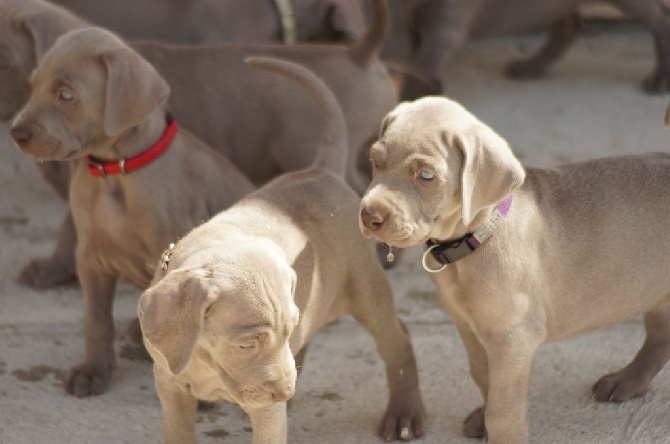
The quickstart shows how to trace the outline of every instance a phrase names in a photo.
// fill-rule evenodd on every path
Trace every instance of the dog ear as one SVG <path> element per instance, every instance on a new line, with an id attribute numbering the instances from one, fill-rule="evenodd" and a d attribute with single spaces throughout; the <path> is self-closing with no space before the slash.
<path id="1" fill-rule="evenodd" d="M 128 47 L 122 47 L 104 52 L 101 56 L 107 72 L 107 80 L 104 119 L 104 127 L 107 135 L 116 135 L 143 122 L 158 108 L 164 106 L 168 98 L 170 91 L 168 84 L 158 73 L 152 65 Z"/>
<path id="2" fill-rule="evenodd" d="M 44 54 L 54 43 L 59 36 L 81 25 L 74 17 L 58 14 L 54 14 L 50 9 L 38 12 L 16 16 L 17 25 L 26 32 L 33 43 L 35 61 L 36 65 L 41 59 Z"/>
<path id="3" fill-rule="evenodd" d="M 466 226 L 471 223 L 479 211 L 487 207 L 495 205 L 523 183 L 525 176 L 525 171 L 510 149 L 506 141 L 487 126 L 477 123 L 467 135 L 455 135 L 452 142 L 461 149 L 463 157 L 461 176 L 462 217 Z"/>
<path id="4" fill-rule="evenodd" d="M 194 274 L 192 270 L 185 271 L 174 271 L 143 293 L 138 303 L 138 315 L 144 339 L 148 346 L 158 351 L 165 359 L 172 374 L 178 374 L 185 368 L 190 359 L 197 340 L 203 328 L 205 311 L 211 305 L 212 299 L 202 282 L 203 277 Z"/>

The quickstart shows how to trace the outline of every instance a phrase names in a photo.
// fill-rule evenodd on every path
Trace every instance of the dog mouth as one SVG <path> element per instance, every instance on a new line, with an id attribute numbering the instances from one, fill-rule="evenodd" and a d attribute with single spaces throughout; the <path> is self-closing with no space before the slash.
<path id="1" fill-rule="evenodd" d="M 47 161 L 68 161 L 76 159 L 78 156 L 78 150 L 74 149 L 66 150 L 61 150 L 61 143 L 55 143 L 44 148 L 47 149 L 41 150 L 35 149 L 31 147 L 19 147 L 21 151 L 31 155 L 40 163 Z"/>

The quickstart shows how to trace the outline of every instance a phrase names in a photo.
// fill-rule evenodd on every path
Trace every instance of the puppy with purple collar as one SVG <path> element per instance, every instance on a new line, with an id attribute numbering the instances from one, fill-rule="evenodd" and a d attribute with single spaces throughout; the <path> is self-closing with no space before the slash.
<path id="1" fill-rule="evenodd" d="M 470 437 L 487 437 L 490 443 L 524 443 L 528 441 L 527 411 L 528 388 L 535 352 L 542 343 L 567 338 L 644 313 L 646 340 L 635 358 L 624 369 L 602 377 L 592 388 L 596 401 L 620 402 L 646 394 L 652 379 L 670 358 L 670 275 L 666 272 L 670 254 L 670 236 L 666 235 L 670 219 L 670 154 L 652 154 L 606 158 L 547 169 L 523 168 L 503 139 L 460 105 L 443 97 L 429 97 L 397 106 L 383 121 L 379 140 L 370 151 L 373 179 L 360 204 L 361 233 L 400 248 L 427 243 L 423 266 L 430 272 L 446 309 L 453 318 L 467 350 L 471 374 L 485 402 L 464 420 L 464 433 Z"/>

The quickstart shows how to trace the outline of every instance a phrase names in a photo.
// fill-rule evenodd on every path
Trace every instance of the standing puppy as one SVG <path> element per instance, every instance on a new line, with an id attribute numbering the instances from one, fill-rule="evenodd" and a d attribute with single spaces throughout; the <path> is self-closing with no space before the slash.
<path id="1" fill-rule="evenodd" d="M 45 55 L 31 77 L 33 93 L 28 103 L 16 118 L 11 133 L 18 147 L 39 160 L 77 161 L 70 187 L 69 199 L 78 241 L 76 253 L 77 272 L 85 296 L 85 336 L 86 348 L 84 360 L 64 379 L 67 393 L 79 396 L 95 395 L 105 390 L 114 366 L 112 304 L 117 278 L 123 278 L 143 289 L 149 285 L 152 275 L 151 264 L 169 241 L 185 233 L 252 190 L 253 186 L 225 157 L 212 150 L 186 131 L 177 129 L 177 123 L 165 111 L 169 88 L 153 67 L 112 34 L 99 28 L 85 28 L 63 35 Z"/>
<path id="2" fill-rule="evenodd" d="M 445 63 L 452 58 L 461 47 L 469 41 L 546 27 L 551 29 L 547 42 L 538 52 L 526 60 L 517 61 L 509 65 L 507 71 L 508 76 L 516 78 L 535 78 L 543 75 L 551 64 L 557 61 L 567 49 L 580 29 L 579 8 L 593 0 L 408 0 L 405 4 L 411 44 L 413 51 L 414 65 L 425 74 L 435 79 L 435 85 L 432 89 L 424 83 L 410 77 L 404 85 L 401 100 L 412 100 L 424 95 L 439 93 L 439 74 Z M 670 23 L 669 4 L 661 0 L 609 0 L 607 1 L 647 28 L 653 35 L 656 63 L 654 70 L 641 84 L 648 93 L 663 93 L 670 91 Z"/>
<path id="3" fill-rule="evenodd" d="M 357 195 L 343 180 L 346 162 L 346 128 L 340 108 L 329 90 L 311 72 L 290 62 L 252 57 L 251 64 L 280 73 L 304 85 L 320 104 L 326 121 L 317 156 L 312 168 L 283 175 L 189 233 L 165 253 L 150 288 L 141 296 L 138 311 L 146 346 L 154 360 L 156 385 L 163 408 L 164 442 L 178 444 L 195 443 L 195 411 L 197 399 L 230 401 L 239 404 L 251 417 L 254 444 L 287 442 L 286 401 L 295 394 L 296 368 L 293 356 L 300 361 L 308 343 L 320 327 L 343 314 L 352 314 L 373 336 L 386 367 L 390 398 L 379 432 L 386 441 L 423 436 L 425 413 L 419 390 L 416 365 L 408 332 L 395 313 L 391 290 L 371 244 L 357 236 Z"/>
<path id="4" fill-rule="evenodd" d="M 383 122 L 379 141 L 371 149 L 373 180 L 360 205 L 360 228 L 365 236 L 378 238 L 397 248 L 428 242 L 424 261 L 468 351 L 470 371 L 484 398 L 484 405 L 465 419 L 464 430 L 469 437 L 486 436 L 491 443 L 525 443 L 529 439 L 526 420 L 528 387 L 534 355 L 541 343 L 563 339 L 644 313 L 647 337 L 640 351 L 627 368 L 603 377 L 592 388 L 596 400 L 619 402 L 646 394 L 651 380 L 670 358 L 670 275 L 666 272 L 670 254 L 670 236 L 666 233 L 670 220 L 670 154 L 655 154 L 601 159 L 549 169 L 522 168 L 503 139 L 456 103 L 444 98 L 433 97 L 399 105 Z"/>

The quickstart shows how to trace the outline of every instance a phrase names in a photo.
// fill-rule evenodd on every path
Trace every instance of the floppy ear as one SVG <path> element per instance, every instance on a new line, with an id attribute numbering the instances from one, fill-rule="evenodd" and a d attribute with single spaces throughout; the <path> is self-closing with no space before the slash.
<path id="1" fill-rule="evenodd" d="M 197 275 L 190 271 L 174 271 L 143 293 L 139 301 L 138 314 L 144 340 L 164 357 L 172 374 L 177 374 L 184 370 L 191 357 L 196 342 L 203 328 L 205 311 L 212 301 L 202 281 L 203 277 Z"/>
<path id="2" fill-rule="evenodd" d="M 465 225 L 469 225 L 480 210 L 496 204 L 521 185 L 525 177 L 525 171 L 510 149 L 506 141 L 485 125 L 475 124 L 467 135 L 454 135 L 453 143 L 461 149 L 463 156 L 463 163 L 461 173 L 462 218 Z"/>
<path id="3" fill-rule="evenodd" d="M 128 47 L 121 47 L 102 53 L 102 60 L 107 72 L 107 81 L 104 116 L 104 127 L 107 135 L 116 135 L 143 122 L 158 108 L 164 106 L 170 93 L 170 89 L 167 83 L 158 73 L 152 65 Z"/>

